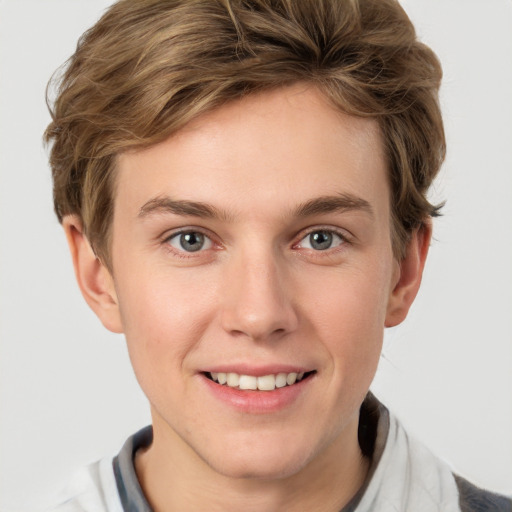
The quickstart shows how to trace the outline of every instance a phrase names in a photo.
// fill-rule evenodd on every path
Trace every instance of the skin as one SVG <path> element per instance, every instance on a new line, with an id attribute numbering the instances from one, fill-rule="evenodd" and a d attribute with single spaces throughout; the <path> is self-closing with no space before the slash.
<path id="1" fill-rule="evenodd" d="M 357 438 L 358 411 L 373 378 L 381 351 L 384 327 L 402 322 L 418 290 L 430 239 L 430 225 L 412 234 L 405 259 L 399 262 L 393 256 L 390 234 L 390 195 L 380 133 L 375 120 L 351 117 L 334 110 L 314 87 L 298 85 L 250 96 L 199 118 L 168 140 L 151 148 L 119 155 L 111 249 L 112 275 L 92 252 L 76 216 L 67 216 L 64 221 L 79 284 L 87 301 L 108 329 L 125 334 L 134 371 L 151 404 L 155 440 L 147 450 L 136 455 L 136 469 L 146 496 L 156 511 L 195 510 L 339 510 L 355 494 L 365 479 L 369 464 L 359 450 Z M 205 383 L 204 369 L 224 364 L 253 366 L 285 363 L 314 371 L 294 401 L 270 413 L 242 411 L 213 397 Z M 187 252 L 180 244 L 180 230 L 203 233 L 206 242 L 199 251 Z M 332 236 L 332 244 L 322 251 L 312 243 L 311 234 Z M 185 201 L 209 205 L 209 211 L 193 209 Z M 340 208 L 340 199 L 353 202 Z"/>

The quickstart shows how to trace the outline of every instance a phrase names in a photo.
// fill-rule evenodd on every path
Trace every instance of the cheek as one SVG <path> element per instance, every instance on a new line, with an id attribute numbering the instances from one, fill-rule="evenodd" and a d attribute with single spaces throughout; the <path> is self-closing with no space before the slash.
<path id="1" fill-rule="evenodd" d="M 164 382 L 170 382 L 177 376 L 176 369 L 186 368 L 186 358 L 196 348 L 209 324 L 213 313 L 211 305 L 215 303 L 212 299 L 212 291 L 204 288 L 202 280 L 198 277 L 191 280 L 189 275 L 176 276 L 155 269 L 143 272 L 143 277 L 132 274 L 130 279 L 118 279 L 126 285 L 118 288 L 118 294 L 123 325 L 131 360 L 136 374 L 143 388 L 159 385 L 158 374 L 167 373 Z"/>
<path id="2" fill-rule="evenodd" d="M 309 311 L 314 311 L 311 316 L 319 337 L 323 342 L 334 361 L 334 367 L 347 378 L 348 376 L 365 378 L 372 377 L 381 352 L 383 338 L 385 315 L 389 291 L 387 275 L 377 269 L 373 272 L 367 268 L 363 271 L 354 269 L 350 272 L 342 272 L 326 281 L 320 293 L 316 293 L 315 297 L 308 307 Z"/>

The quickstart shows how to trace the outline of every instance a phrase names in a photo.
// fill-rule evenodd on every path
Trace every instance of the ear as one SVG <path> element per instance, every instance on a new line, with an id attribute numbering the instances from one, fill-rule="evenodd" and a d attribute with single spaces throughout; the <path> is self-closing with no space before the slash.
<path id="1" fill-rule="evenodd" d="M 71 254 L 77 281 L 83 296 L 88 304 L 106 328 L 115 333 L 123 332 L 122 324 L 114 281 L 110 272 L 93 251 L 89 242 L 83 232 L 82 223 L 76 215 L 68 215 L 63 218 L 63 224 Z"/>
<path id="2" fill-rule="evenodd" d="M 432 231 L 432 223 L 426 222 L 423 226 L 415 231 L 412 235 L 407 247 L 405 256 L 403 260 L 397 263 L 398 267 L 398 274 L 388 302 L 385 324 L 385 327 L 392 327 L 401 323 L 406 317 L 419 289 L 431 239 Z"/>

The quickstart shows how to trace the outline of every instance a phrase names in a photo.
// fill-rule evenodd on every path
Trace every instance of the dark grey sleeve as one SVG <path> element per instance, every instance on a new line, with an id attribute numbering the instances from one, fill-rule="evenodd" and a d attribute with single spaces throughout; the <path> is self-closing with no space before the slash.
<path id="1" fill-rule="evenodd" d="M 477 487 L 458 475 L 454 475 L 459 493 L 459 500 L 461 512 L 512 512 L 512 499 Z"/>

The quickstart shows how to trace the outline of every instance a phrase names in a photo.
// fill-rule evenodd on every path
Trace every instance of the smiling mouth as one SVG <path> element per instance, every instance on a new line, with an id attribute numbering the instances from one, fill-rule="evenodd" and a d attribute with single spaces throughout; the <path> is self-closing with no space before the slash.
<path id="1" fill-rule="evenodd" d="M 276 389 L 292 386 L 312 376 L 317 371 L 297 372 L 272 374 L 261 376 L 253 376 L 234 373 L 212 372 L 205 372 L 204 374 L 207 378 L 220 385 L 242 390 L 274 391 Z"/>

